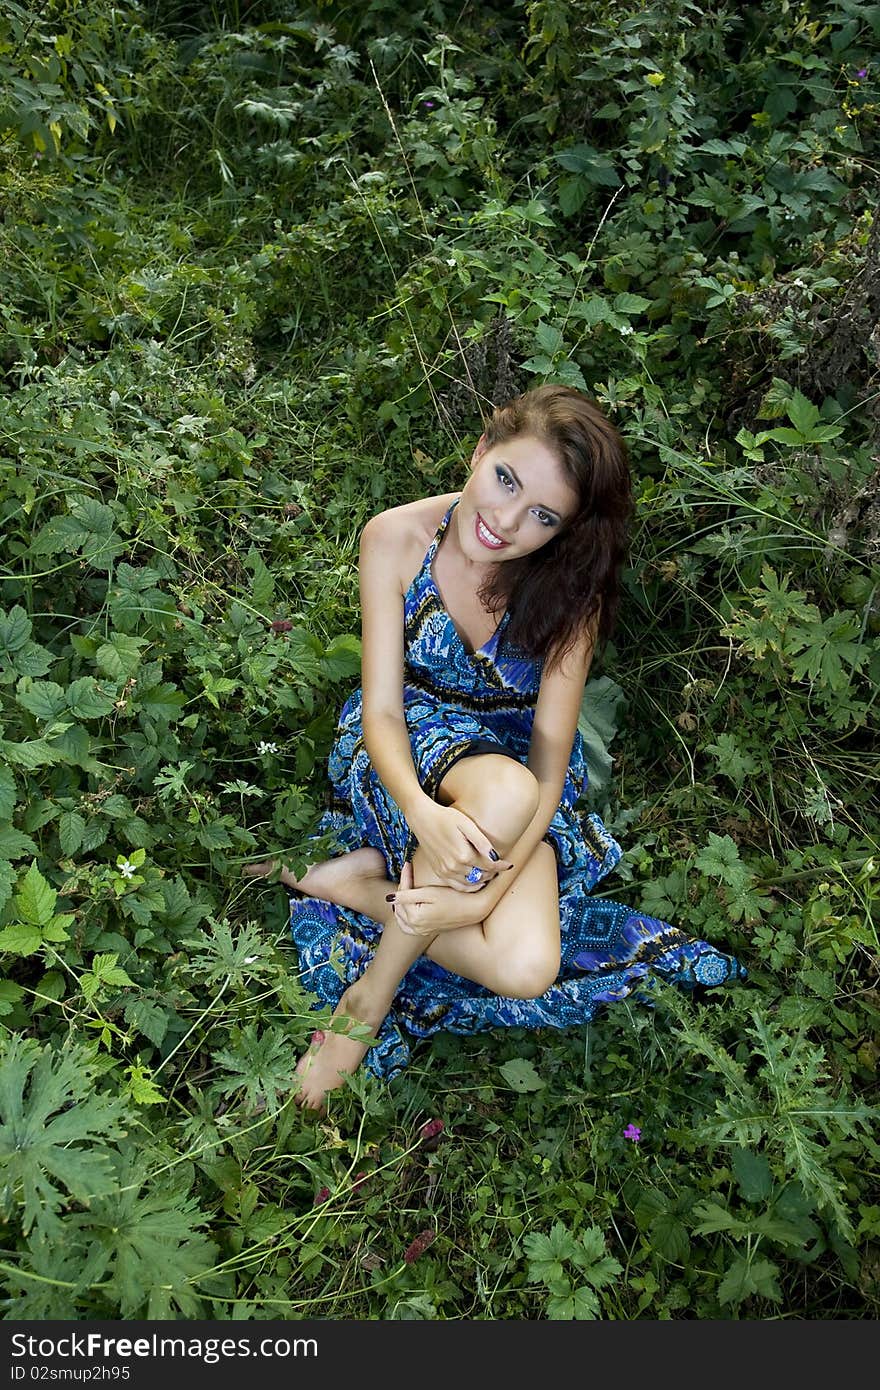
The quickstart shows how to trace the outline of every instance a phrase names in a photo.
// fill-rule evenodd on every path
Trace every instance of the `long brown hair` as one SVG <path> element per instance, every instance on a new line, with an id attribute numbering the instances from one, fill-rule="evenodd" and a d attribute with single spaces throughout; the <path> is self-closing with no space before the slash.
<path id="1" fill-rule="evenodd" d="M 575 517 L 552 540 L 531 555 L 494 565 L 478 596 L 494 612 L 507 605 L 511 612 L 505 640 L 555 666 L 598 614 L 597 646 L 604 645 L 613 631 L 620 601 L 621 571 L 627 558 L 634 503 L 627 451 L 621 436 L 592 400 L 576 389 L 548 384 L 528 391 L 494 410 L 483 431 L 489 448 L 522 434 L 536 437 L 557 455 L 567 479 L 576 489 L 580 503 Z"/>

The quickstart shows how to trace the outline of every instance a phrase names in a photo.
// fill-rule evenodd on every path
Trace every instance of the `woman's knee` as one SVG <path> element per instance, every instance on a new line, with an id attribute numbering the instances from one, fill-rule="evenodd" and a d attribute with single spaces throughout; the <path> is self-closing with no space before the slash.
<path id="1" fill-rule="evenodd" d="M 465 760 L 454 769 L 453 774 L 466 763 L 470 764 L 463 777 L 458 778 L 455 785 L 454 803 L 475 820 L 490 838 L 494 835 L 504 840 L 516 839 L 531 821 L 539 805 L 540 787 L 533 773 L 522 763 L 504 755 L 487 754 Z"/>
<path id="2" fill-rule="evenodd" d="M 498 963 L 494 985 L 496 992 L 505 997 L 531 999 L 540 997 L 554 984 L 558 977 L 560 966 L 560 952 L 558 948 L 544 947 L 523 948 L 504 961 Z"/>

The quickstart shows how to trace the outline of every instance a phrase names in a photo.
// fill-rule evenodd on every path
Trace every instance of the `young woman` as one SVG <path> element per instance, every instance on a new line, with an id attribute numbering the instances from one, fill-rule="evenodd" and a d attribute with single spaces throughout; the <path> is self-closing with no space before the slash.
<path id="1" fill-rule="evenodd" d="M 582 816 L 574 806 L 585 785 L 584 750 L 576 724 L 594 651 L 613 631 L 633 504 L 626 450 L 619 435 L 587 396 L 569 388 L 546 385 L 494 411 L 471 458 L 470 475 L 462 490 L 395 507 L 370 519 L 361 537 L 362 687 L 344 705 L 328 768 L 335 798 L 318 830 L 334 830 L 350 852 L 309 868 L 299 881 L 283 868 L 280 879 L 301 896 L 291 900 L 292 927 L 304 983 L 335 1008 L 334 1029 L 316 1035 L 299 1065 L 298 1103 L 315 1109 L 365 1059 L 376 1075 L 393 1075 L 409 1058 L 400 1025 L 416 1036 L 501 1026 L 568 1026 L 589 1021 L 599 1005 L 624 997 L 654 972 L 686 986 L 717 984 L 746 975 L 736 959 L 624 905 L 588 896 L 597 881 L 617 865 L 623 852 L 595 814 Z M 248 867 L 249 874 L 270 873 L 272 862 Z"/>

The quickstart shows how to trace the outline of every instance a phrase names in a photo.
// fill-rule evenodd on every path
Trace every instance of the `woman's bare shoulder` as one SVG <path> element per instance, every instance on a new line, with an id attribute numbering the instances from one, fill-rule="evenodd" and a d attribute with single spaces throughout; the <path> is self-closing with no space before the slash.
<path id="1" fill-rule="evenodd" d="M 401 576 L 402 586 L 406 588 L 417 571 L 446 511 L 460 493 L 455 492 L 421 499 L 390 508 L 372 517 L 367 523 L 362 534 L 362 542 L 372 542 L 381 547 L 386 564 L 394 564 Z"/>
<path id="2" fill-rule="evenodd" d="M 371 518 L 366 525 L 362 534 L 362 552 L 365 546 L 375 546 L 384 570 L 393 569 L 397 577 L 401 594 L 405 593 L 419 569 L 429 546 L 448 508 L 461 493 L 455 492 L 437 496 L 427 497 L 387 509 Z"/>

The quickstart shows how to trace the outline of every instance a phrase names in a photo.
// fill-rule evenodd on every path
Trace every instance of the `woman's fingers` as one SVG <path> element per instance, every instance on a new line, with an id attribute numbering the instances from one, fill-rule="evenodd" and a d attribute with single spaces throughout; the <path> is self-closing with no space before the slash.
<path id="1" fill-rule="evenodd" d="M 430 930 L 427 924 L 420 920 L 424 903 L 399 903 L 395 900 L 394 909 L 395 920 L 398 926 L 405 935 L 416 936 L 428 934 Z"/>
<path id="2" fill-rule="evenodd" d="M 482 874 L 488 873 L 492 875 L 503 869 L 512 867 L 511 863 L 500 855 L 489 838 L 476 824 L 465 817 L 468 826 L 462 828 L 467 844 L 466 852 L 470 861 L 465 867 L 465 873 L 475 868 L 480 870 Z"/>

